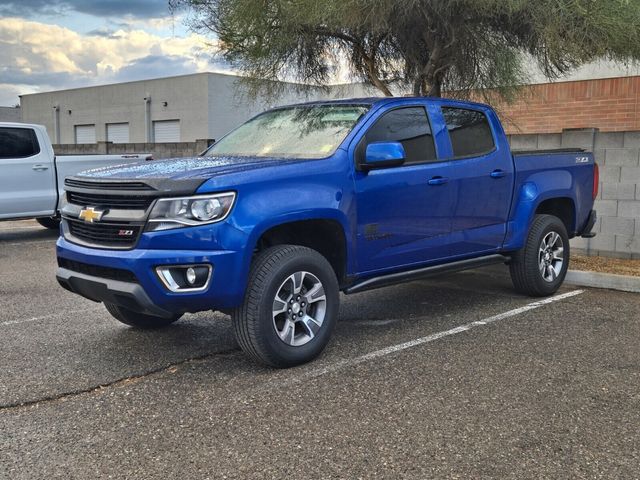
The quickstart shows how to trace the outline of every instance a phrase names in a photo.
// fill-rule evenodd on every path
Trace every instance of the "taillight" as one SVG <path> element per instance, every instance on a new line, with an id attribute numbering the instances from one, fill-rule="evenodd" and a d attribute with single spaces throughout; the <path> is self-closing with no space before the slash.
<path id="1" fill-rule="evenodd" d="M 597 198 L 599 191 L 599 167 L 597 163 L 594 163 L 594 170 L 593 185 L 592 196 L 594 200 Z"/>

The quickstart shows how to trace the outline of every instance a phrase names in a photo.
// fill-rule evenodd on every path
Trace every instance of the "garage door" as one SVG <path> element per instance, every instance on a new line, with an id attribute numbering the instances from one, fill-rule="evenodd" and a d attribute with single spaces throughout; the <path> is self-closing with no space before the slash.
<path id="1" fill-rule="evenodd" d="M 75 125 L 75 144 L 91 144 L 96 143 L 95 125 Z"/>
<path id="2" fill-rule="evenodd" d="M 111 124 L 107 124 L 107 141 L 115 143 L 129 143 L 129 123 L 113 123 Z"/>
<path id="3" fill-rule="evenodd" d="M 180 142 L 180 120 L 169 120 L 165 121 L 153 121 L 154 141 L 157 143 Z"/>

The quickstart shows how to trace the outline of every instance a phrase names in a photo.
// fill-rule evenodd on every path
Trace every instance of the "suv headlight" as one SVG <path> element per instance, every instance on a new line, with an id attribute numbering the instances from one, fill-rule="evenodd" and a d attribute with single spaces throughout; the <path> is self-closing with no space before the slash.
<path id="1" fill-rule="evenodd" d="M 158 231 L 193 226 L 203 225 L 222 221 L 227 217 L 234 203 L 236 195 L 235 192 L 187 197 L 158 199 L 150 214 L 146 231 Z"/>

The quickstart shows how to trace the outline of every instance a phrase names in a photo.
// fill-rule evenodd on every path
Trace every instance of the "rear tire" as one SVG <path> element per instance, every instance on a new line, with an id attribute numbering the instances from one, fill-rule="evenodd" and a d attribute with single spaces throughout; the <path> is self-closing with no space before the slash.
<path id="1" fill-rule="evenodd" d="M 58 230 L 60 227 L 61 219 L 58 217 L 39 217 L 41 218 L 36 218 L 36 221 L 42 226 L 48 229 L 54 230 Z"/>
<path id="2" fill-rule="evenodd" d="M 135 328 L 149 330 L 163 328 L 175 322 L 180 319 L 182 315 L 178 315 L 168 318 L 138 313 L 115 304 L 105 303 L 104 305 L 109 313 L 120 322 Z"/>
<path id="3" fill-rule="evenodd" d="M 513 255 L 510 264 L 510 272 L 513 284 L 517 291 L 524 294 L 538 297 L 552 295 L 557 291 L 564 281 L 568 268 L 570 257 L 570 248 L 568 235 L 564 223 L 557 217 L 550 215 L 536 215 L 530 229 L 525 246 Z"/>
<path id="4" fill-rule="evenodd" d="M 256 361 L 277 368 L 288 368 L 308 362 L 319 356 L 326 346 L 337 321 L 339 305 L 339 288 L 335 273 L 327 260 L 315 250 L 300 246 L 284 245 L 266 249 L 254 259 L 243 304 L 232 312 L 232 318 L 235 336 L 242 350 Z"/>

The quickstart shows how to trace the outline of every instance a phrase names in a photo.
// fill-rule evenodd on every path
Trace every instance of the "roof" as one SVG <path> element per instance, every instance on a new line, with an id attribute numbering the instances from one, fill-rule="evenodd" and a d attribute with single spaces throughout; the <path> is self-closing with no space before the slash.
<path id="1" fill-rule="evenodd" d="M 299 106 L 320 105 L 363 105 L 367 106 L 380 105 L 384 105 L 392 103 L 398 103 L 409 102 L 416 99 L 427 100 L 447 104 L 462 104 L 479 106 L 484 107 L 488 105 L 475 102 L 447 98 L 431 97 L 401 96 L 403 97 L 373 97 L 351 98 L 327 100 L 320 100 L 307 102 L 303 102 L 277 107 L 274 109 Z"/>
<path id="2" fill-rule="evenodd" d="M 0 127 L 22 128 L 44 128 L 44 126 L 42 125 L 17 122 L 0 122 Z"/>

